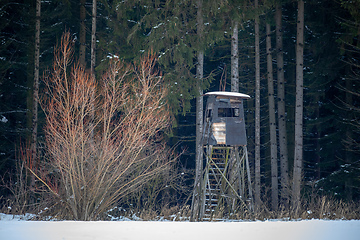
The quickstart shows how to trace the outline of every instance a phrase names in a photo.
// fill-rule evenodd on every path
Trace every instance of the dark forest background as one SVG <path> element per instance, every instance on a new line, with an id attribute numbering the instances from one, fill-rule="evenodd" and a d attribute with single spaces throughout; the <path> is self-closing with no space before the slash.
<path id="1" fill-rule="evenodd" d="M 105 71 L 109 60 L 116 57 L 128 62 L 136 61 L 145 53 L 152 51 L 158 56 L 158 67 L 161 71 L 170 94 L 168 99 L 175 122 L 166 139 L 169 146 L 174 146 L 181 155 L 177 161 L 175 174 L 181 176 L 182 191 L 178 192 L 173 204 L 186 204 L 192 187 L 195 165 L 195 99 L 198 95 L 196 76 L 196 51 L 204 48 L 204 80 L 202 86 L 203 92 L 219 90 L 221 81 L 226 81 L 226 90 L 230 92 L 231 50 L 231 20 L 239 20 L 239 74 L 240 92 L 250 95 L 252 99 L 247 101 L 245 107 L 248 141 L 249 158 L 253 167 L 254 155 L 254 107 L 255 82 L 254 15 L 260 13 L 261 106 L 261 177 L 263 201 L 269 201 L 270 175 L 270 147 L 265 37 L 266 39 L 265 22 L 271 25 L 273 46 L 275 46 L 275 5 L 280 4 L 283 13 L 282 22 L 286 102 L 286 113 L 289 160 L 289 170 L 293 168 L 294 153 L 295 81 L 295 56 L 297 1 L 291 0 L 275 1 L 260 1 L 260 7 L 255 9 L 252 1 L 204 1 L 203 9 L 204 27 L 204 41 L 198 44 L 196 32 L 196 2 L 189 0 L 135 0 L 131 1 L 97 0 L 96 55 L 95 75 L 99 76 Z M 360 107 L 360 0 L 321 0 L 305 2 L 304 91 L 304 142 L 303 195 L 305 199 L 311 192 L 345 201 L 358 201 L 360 197 Z M 36 0 L 1 0 L 0 9 L 0 170 L 3 184 L 15 178 L 20 146 L 31 141 L 32 126 L 35 37 Z M 80 59 L 80 48 L 85 45 L 85 67 L 90 69 L 92 0 L 49 0 L 41 2 L 40 33 L 40 76 L 45 75 L 52 66 L 55 45 L 59 43 L 60 38 L 65 31 L 69 31 L 75 44 L 75 59 Z M 44 115 L 39 107 L 38 134 L 37 140 L 40 150 L 44 139 Z M 0 191 L 3 202 L 12 193 L 4 186 Z M 81 26 L 85 27 L 85 39 L 80 36 Z M 40 79 L 40 93 L 45 88 Z M 85 10 L 85 16 L 80 13 L 83 6 Z"/>

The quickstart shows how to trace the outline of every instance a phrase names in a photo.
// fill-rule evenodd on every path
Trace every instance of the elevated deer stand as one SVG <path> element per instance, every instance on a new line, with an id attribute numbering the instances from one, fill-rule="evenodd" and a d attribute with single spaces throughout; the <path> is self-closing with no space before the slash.
<path id="1" fill-rule="evenodd" d="M 202 139 L 202 143 L 204 151 L 204 168 L 200 178 L 195 180 L 191 210 L 191 221 L 197 221 L 221 219 L 224 214 L 230 214 L 251 209 L 253 205 L 252 200 L 252 192 L 249 163 L 248 159 L 246 134 L 244 117 L 243 100 L 251 97 L 244 94 L 232 92 L 209 92 L 204 95 L 208 96 L 204 122 L 204 129 Z"/>

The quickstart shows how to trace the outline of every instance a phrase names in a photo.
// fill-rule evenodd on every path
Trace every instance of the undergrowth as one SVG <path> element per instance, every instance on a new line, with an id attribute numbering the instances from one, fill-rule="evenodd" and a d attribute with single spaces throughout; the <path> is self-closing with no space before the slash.
<path id="1" fill-rule="evenodd" d="M 347 202 L 324 196 L 318 197 L 312 201 L 303 200 L 301 206 L 296 216 L 293 211 L 282 206 L 276 211 L 272 211 L 264 205 L 257 212 L 251 211 L 242 211 L 236 210 L 230 214 L 220 210 L 213 217 L 214 221 L 252 221 L 259 220 L 261 221 L 275 219 L 286 221 L 293 220 L 323 219 L 330 220 L 347 220 L 360 219 L 360 207 L 359 203 L 352 201 Z M 112 221 L 130 220 L 141 221 L 189 221 L 191 212 L 190 205 L 165 206 L 159 209 L 149 208 L 138 209 L 115 207 L 101 216 L 99 220 Z M 3 197 L 3 204 L 0 208 L 0 213 L 20 215 L 31 212 L 36 220 L 44 220 L 53 219 L 58 220 L 67 219 L 66 216 L 50 216 L 51 212 L 48 208 L 41 209 L 37 208 L 37 213 L 33 207 L 28 212 L 24 211 L 18 212 L 13 209 L 19 209 L 19 206 L 15 206 L 16 202 L 9 199 L 5 200 Z"/>
<path id="2" fill-rule="evenodd" d="M 324 219 L 329 220 L 345 220 L 360 219 L 360 205 L 355 201 L 346 202 L 342 200 L 337 200 L 326 196 L 320 197 L 320 196 L 312 201 L 303 198 L 301 206 L 296 215 L 293 211 L 283 206 L 276 211 L 272 211 L 264 205 L 257 212 L 251 211 L 240 211 L 236 210 L 230 214 L 220 209 L 213 217 L 214 221 L 250 221 L 259 220 L 261 221 L 275 219 L 287 221 L 292 220 Z M 127 220 L 154 221 L 164 220 L 173 221 L 189 221 L 191 211 L 189 205 L 184 205 L 182 206 L 164 207 L 159 211 L 151 209 L 144 209 L 136 211 L 130 210 L 118 210 L 109 212 L 106 220 L 114 220 L 129 219 Z"/>

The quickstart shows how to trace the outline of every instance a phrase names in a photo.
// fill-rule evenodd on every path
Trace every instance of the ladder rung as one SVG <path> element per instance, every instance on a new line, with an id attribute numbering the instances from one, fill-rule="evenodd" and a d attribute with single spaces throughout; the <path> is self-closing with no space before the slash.
<path id="1" fill-rule="evenodd" d="M 208 201 L 214 202 L 218 202 L 218 199 L 214 198 L 209 198 L 211 199 L 205 199 Z"/>

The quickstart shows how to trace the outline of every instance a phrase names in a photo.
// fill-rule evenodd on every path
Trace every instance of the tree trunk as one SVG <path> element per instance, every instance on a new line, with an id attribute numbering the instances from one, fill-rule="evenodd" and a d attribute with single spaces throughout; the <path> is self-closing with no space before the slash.
<path id="1" fill-rule="evenodd" d="M 92 23 L 91 42 L 91 72 L 95 78 L 95 70 L 96 50 L 96 26 L 97 8 L 97 0 L 93 0 L 92 13 Z"/>
<path id="2" fill-rule="evenodd" d="M 255 208 L 259 208 L 261 201 L 260 194 L 261 190 L 260 189 L 261 185 L 260 164 L 260 57 L 259 34 L 259 17 L 260 16 L 256 15 L 255 20 Z M 255 0 L 255 8 L 258 8 L 258 0 Z"/>
<path id="3" fill-rule="evenodd" d="M 38 119 L 38 115 L 39 93 L 39 68 L 40 46 L 40 28 L 41 6 L 41 0 L 37 0 L 36 3 L 36 12 L 35 35 L 35 56 L 34 63 L 35 61 L 34 72 L 33 94 L 33 98 L 32 121 L 32 138 L 31 145 L 32 159 L 34 162 L 37 158 L 37 137 Z"/>
<path id="4" fill-rule="evenodd" d="M 354 86 L 352 77 L 347 76 L 345 80 L 345 87 L 347 91 L 345 93 L 345 101 L 347 106 L 350 107 L 346 117 L 347 117 L 349 121 L 353 121 L 354 117 L 353 111 L 350 110 L 353 105 L 354 107 L 353 97 L 353 93 L 351 92 Z M 353 162 L 353 153 L 352 148 L 353 148 L 352 144 L 347 144 L 349 145 L 344 148 L 346 149 L 345 154 L 345 160 L 348 164 L 349 163 Z M 352 190 L 351 186 L 352 186 L 351 180 L 352 179 L 348 178 L 345 181 L 345 194 L 348 200 L 352 200 Z M 353 142 L 353 128 L 352 126 L 348 126 L 345 133 L 345 137 L 344 138 L 346 142 L 351 143 Z M 351 65 L 350 67 L 348 67 L 346 71 L 348 72 L 352 72 L 347 74 L 350 75 L 354 72 L 353 71 Z M 350 57 L 354 57 L 352 53 L 350 53 Z"/>
<path id="5" fill-rule="evenodd" d="M 86 66 L 86 62 L 85 58 L 86 52 L 86 24 L 85 26 L 86 11 L 85 6 L 86 0 L 80 0 L 80 27 L 79 40 L 80 44 L 79 51 L 79 63 L 84 67 Z"/>
<path id="6" fill-rule="evenodd" d="M 90 65 L 90 69 L 91 75 L 95 80 L 95 74 L 96 54 L 96 28 L 97 8 L 97 0 L 93 0 L 92 9 L 92 22 L 91 41 L 91 48 L 90 55 L 91 53 L 90 59 L 91 57 Z M 93 125 L 95 120 L 95 116 L 93 115 L 91 116 L 92 120 L 90 124 L 91 128 Z M 92 144 L 95 144 L 93 143 L 94 139 L 94 133 L 92 130 L 91 134 Z M 93 99 L 96 97 L 94 95 L 90 97 Z"/>
<path id="7" fill-rule="evenodd" d="M 320 169 L 321 161 L 321 156 L 320 154 L 322 146 L 320 142 L 320 138 L 322 134 L 321 129 L 322 131 L 321 125 L 324 123 L 318 122 L 317 122 L 315 126 L 315 130 L 314 132 L 316 139 L 316 147 L 315 145 L 316 150 L 315 159 L 316 165 L 315 172 L 316 180 L 320 180 L 321 176 L 321 167 Z M 316 104 L 315 113 L 315 117 L 316 119 L 320 119 L 320 104 Z M 320 96 L 321 95 L 317 94 L 315 96 L 315 103 L 320 103 Z"/>
<path id="8" fill-rule="evenodd" d="M 281 204 L 288 206 L 289 200 L 289 185 L 288 154 L 287 143 L 286 120 L 285 95 L 284 65 L 283 56 L 283 48 L 282 25 L 282 8 L 279 3 L 276 7 L 276 12 L 275 16 L 276 24 L 276 50 L 277 54 L 276 58 L 277 62 L 277 78 L 278 116 L 279 141 L 280 161 L 281 179 L 280 177 L 281 185 Z"/>
<path id="9" fill-rule="evenodd" d="M 292 206 L 296 216 L 299 210 L 300 198 L 301 182 L 302 176 L 303 154 L 303 60 L 304 38 L 304 0 L 299 0 L 298 3 L 297 33 L 296 54 L 296 96 L 295 119 L 295 141 L 294 162 L 293 177 L 292 200 Z"/>
<path id="10" fill-rule="evenodd" d="M 202 4 L 202 0 L 197 0 L 197 32 L 199 44 L 199 49 L 197 54 L 197 58 L 196 77 L 198 82 L 197 85 L 199 95 L 196 99 L 196 159 L 196 171 L 195 175 L 194 188 L 193 201 L 192 206 L 194 206 L 195 197 L 199 200 L 199 196 L 194 196 L 200 193 L 200 183 L 201 175 L 203 167 L 203 145 L 202 141 L 203 129 L 203 100 L 202 93 L 203 95 L 202 86 L 203 73 L 204 53 L 200 47 L 202 39 L 203 29 Z M 191 217 L 191 221 L 197 220 L 196 214 L 197 213 L 193 213 Z M 196 212 L 199 210 L 197 209 L 192 209 L 192 212 Z M 198 208 L 199 203 L 197 203 Z"/>
<path id="11" fill-rule="evenodd" d="M 233 32 L 231 42 L 231 92 L 239 92 L 239 68 L 238 70 L 239 64 L 238 44 L 238 21 L 234 21 L 233 24 Z"/>
<path id="12" fill-rule="evenodd" d="M 202 98 L 203 91 L 201 88 L 201 83 L 203 76 L 203 63 L 204 55 L 203 51 L 199 51 L 198 54 L 197 59 L 198 63 L 197 68 L 197 72 L 196 74 L 199 82 L 198 85 L 198 91 L 199 95 L 196 99 L 196 182 L 200 182 L 201 175 L 203 167 L 203 145 L 202 141 L 203 129 L 203 96 Z"/>
<path id="13" fill-rule="evenodd" d="M 269 107 L 269 114 L 270 136 L 270 144 L 271 166 L 271 188 L 272 192 L 271 196 L 272 202 L 272 208 L 275 212 L 278 208 L 278 169 L 277 146 L 277 138 L 276 129 L 275 110 L 274 92 L 273 75 L 272 56 L 271 37 L 271 29 L 270 24 L 266 23 L 266 35 L 267 33 L 266 42 L 267 64 L 268 95 Z"/>
<path id="14" fill-rule="evenodd" d="M 203 50 L 199 49 L 197 55 L 197 61 L 196 76 L 198 83 L 198 91 L 199 95 L 196 100 L 196 165 L 197 177 L 201 178 L 200 176 L 202 169 L 203 146 L 202 145 L 203 121 L 203 100 L 202 93 L 203 95 L 202 86 L 203 72 L 204 54 Z M 198 3 L 197 18 L 197 33 L 200 45 L 202 40 L 203 28 L 202 5 L 202 0 L 198 0 L 197 5 Z"/>

